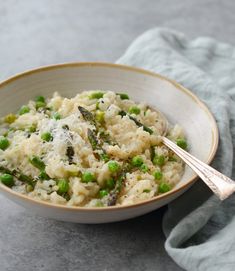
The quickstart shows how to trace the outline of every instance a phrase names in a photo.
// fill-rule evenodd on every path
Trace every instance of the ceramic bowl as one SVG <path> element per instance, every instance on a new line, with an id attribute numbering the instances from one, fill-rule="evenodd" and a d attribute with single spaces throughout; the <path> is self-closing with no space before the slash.
<path id="1" fill-rule="evenodd" d="M 0 84 L 0 116 L 17 111 L 21 105 L 26 103 L 37 95 L 42 95 L 49 97 L 57 90 L 62 96 L 71 97 L 84 90 L 100 89 L 121 92 L 127 92 L 132 99 L 138 101 L 144 101 L 163 112 L 170 122 L 174 124 L 177 123 L 185 130 L 191 153 L 204 162 L 210 163 L 214 156 L 218 145 L 218 132 L 216 123 L 213 116 L 205 105 L 193 94 L 182 86 L 175 82 L 160 75 L 140 69 L 126 66 L 106 63 L 68 63 L 39 68 L 17 75 L 5 81 Z M 145 214 L 162 206 L 170 202 L 175 199 L 187 190 L 194 182 L 197 176 L 186 166 L 185 172 L 181 180 L 172 191 L 134 205 L 118 207 L 118 206 L 99 208 L 69 207 L 36 200 L 24 195 L 15 192 L 0 183 L 0 190 L 5 196 L 36 214 L 60 220 L 82 223 L 102 223 L 119 221 Z"/>

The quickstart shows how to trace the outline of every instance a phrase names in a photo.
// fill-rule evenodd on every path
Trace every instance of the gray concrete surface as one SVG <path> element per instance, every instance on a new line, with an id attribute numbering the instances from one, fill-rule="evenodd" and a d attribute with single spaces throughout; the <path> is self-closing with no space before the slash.
<path id="1" fill-rule="evenodd" d="M 0 79 L 2 80 L 14 74 L 37 66 L 70 61 L 115 61 L 124 51 L 133 39 L 147 29 L 157 26 L 171 27 L 184 32 L 190 37 L 209 35 L 223 41 L 235 44 L 234 26 L 235 22 L 235 2 L 231 0 L 201 0 L 197 1 L 181 0 L 122 0 L 116 1 L 106 0 L 59 0 L 55 1 L 41 0 L 7 1 L 0 0 Z M 0 195 L 0 271 L 13 271 L 90 270 L 137 270 L 177 271 L 182 269 L 175 264 L 166 253 L 164 249 L 164 236 L 161 229 L 161 221 L 165 208 L 156 211 L 144 216 L 124 222 L 102 225 L 82 225 L 55 221 L 35 216 Z"/>

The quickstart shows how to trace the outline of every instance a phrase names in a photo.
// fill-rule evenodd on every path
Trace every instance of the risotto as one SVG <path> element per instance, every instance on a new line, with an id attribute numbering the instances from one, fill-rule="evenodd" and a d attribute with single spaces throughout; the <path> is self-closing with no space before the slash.
<path id="1" fill-rule="evenodd" d="M 183 148 L 188 148 L 182 129 L 178 125 L 168 126 L 166 120 L 161 114 L 144 103 L 137 103 L 129 99 L 128 95 L 124 93 L 115 93 L 111 91 L 85 91 L 70 99 L 62 97 L 56 92 L 50 100 L 40 96 L 20 108 L 17 114 L 11 113 L 0 119 L 0 180 L 3 184 L 18 192 L 33 198 L 53 203 L 71 206 L 98 207 L 119 205 L 128 205 L 152 198 L 160 194 L 165 193 L 172 189 L 180 180 L 184 171 L 184 165 L 181 159 L 161 143 L 161 136 L 164 134 Z"/>

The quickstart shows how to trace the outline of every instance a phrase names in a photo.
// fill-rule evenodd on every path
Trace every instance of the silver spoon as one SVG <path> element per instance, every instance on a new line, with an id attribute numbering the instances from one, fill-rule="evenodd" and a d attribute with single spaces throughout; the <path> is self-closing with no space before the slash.
<path id="1" fill-rule="evenodd" d="M 221 200 L 225 199 L 235 192 L 235 182 L 210 166 L 201 161 L 178 146 L 166 137 L 165 136 L 168 130 L 168 122 L 164 115 L 158 111 L 159 115 L 162 117 L 165 122 L 164 133 L 163 131 L 162 140 L 163 144 L 165 145 L 181 158 L 206 184 Z"/>

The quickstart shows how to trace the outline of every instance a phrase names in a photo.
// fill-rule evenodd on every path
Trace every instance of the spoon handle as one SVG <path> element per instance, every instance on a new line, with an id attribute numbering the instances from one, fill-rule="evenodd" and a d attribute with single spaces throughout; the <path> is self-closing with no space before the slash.
<path id="1" fill-rule="evenodd" d="M 173 151 L 192 169 L 207 185 L 220 199 L 221 200 L 223 200 L 230 196 L 231 194 L 235 192 L 235 182 L 226 176 L 222 174 L 213 168 L 199 160 L 178 146 L 166 137 L 163 137 L 163 143 Z"/>

